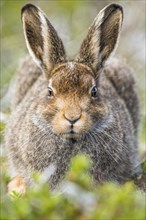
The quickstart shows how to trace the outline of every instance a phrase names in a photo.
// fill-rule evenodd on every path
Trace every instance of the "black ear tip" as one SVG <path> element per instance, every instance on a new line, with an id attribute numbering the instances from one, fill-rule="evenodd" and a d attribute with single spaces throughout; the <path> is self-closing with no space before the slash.
<path id="1" fill-rule="evenodd" d="M 117 9 L 121 11 L 123 15 L 123 7 L 121 5 L 114 3 L 113 3 L 108 6 L 114 10 L 118 10 Z"/>
<path id="2" fill-rule="evenodd" d="M 27 11 L 33 9 L 38 10 L 38 8 L 34 5 L 30 3 L 29 3 L 25 5 L 24 5 L 21 10 L 21 16 L 23 14 L 26 9 Z"/>
<path id="3" fill-rule="evenodd" d="M 120 5 L 115 3 L 111 3 L 113 4 L 110 4 L 104 8 L 105 16 L 106 17 L 113 13 L 114 12 L 118 12 L 119 10 L 122 16 L 123 19 L 123 7 Z"/>

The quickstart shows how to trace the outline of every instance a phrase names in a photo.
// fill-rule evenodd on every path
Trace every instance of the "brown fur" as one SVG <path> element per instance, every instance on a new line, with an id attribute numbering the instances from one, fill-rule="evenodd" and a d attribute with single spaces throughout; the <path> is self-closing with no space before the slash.
<path id="1" fill-rule="evenodd" d="M 117 44 L 122 23 L 123 14 L 121 6 L 112 4 L 103 9 L 95 19 L 89 30 L 88 34 L 81 46 L 79 53 L 74 61 L 67 61 L 65 51 L 62 43 L 56 32 L 42 11 L 34 5 L 29 4 L 25 6 L 22 12 L 22 18 L 26 40 L 29 51 L 33 58 L 39 66 L 38 68 L 30 58 L 26 59 L 19 70 L 19 75 L 16 84 L 15 94 L 13 102 L 13 110 L 7 128 L 5 140 L 11 169 L 13 170 L 12 176 L 22 176 L 28 184 L 32 182 L 31 176 L 33 171 L 38 171 L 42 172 L 52 164 L 55 168 L 54 172 L 49 179 L 49 183 L 53 189 L 63 178 L 73 156 L 79 153 L 87 154 L 91 158 L 93 165 L 91 169 L 91 173 L 94 179 L 98 182 L 111 181 L 124 182 L 131 176 L 138 159 L 137 150 L 137 133 L 139 117 L 138 104 L 138 99 L 135 90 L 135 83 L 132 72 L 129 67 L 117 60 L 112 59 L 106 64 L 106 60 L 114 50 Z M 32 32 L 35 26 L 39 26 L 40 32 L 36 34 L 42 36 L 43 54 L 39 54 L 35 47 L 31 47 L 31 40 L 26 32 L 25 26 L 25 22 L 29 23 L 29 13 Z M 39 45 L 41 41 L 36 38 L 35 41 Z M 45 58 L 48 53 L 48 59 Z M 49 47 L 47 43 L 49 40 Z"/>

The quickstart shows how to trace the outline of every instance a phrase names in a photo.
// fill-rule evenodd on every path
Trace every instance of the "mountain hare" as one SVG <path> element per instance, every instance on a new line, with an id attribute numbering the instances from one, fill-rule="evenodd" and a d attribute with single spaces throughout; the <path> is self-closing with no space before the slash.
<path id="1" fill-rule="evenodd" d="M 120 183 L 124 182 L 130 177 L 137 162 L 137 135 L 139 116 L 138 99 L 135 90 L 135 83 L 132 71 L 123 63 L 115 59 L 110 59 L 106 64 L 105 62 L 116 48 L 118 41 L 123 19 L 123 11 L 121 6 L 116 4 L 111 4 L 101 10 L 91 25 L 78 53 L 74 60 L 68 60 L 63 44 L 57 33 L 41 9 L 31 4 L 27 4 L 22 9 L 22 21 L 27 48 L 32 58 L 27 57 L 21 65 L 16 85 L 14 98 L 12 101 L 12 113 L 8 122 L 5 141 L 8 154 L 8 160 L 10 164 L 12 181 L 8 184 L 9 191 L 16 190 L 22 193 L 25 192 L 27 186 L 32 183 L 32 173 L 35 171 L 44 172 L 49 166 L 54 165 L 54 171 L 49 179 L 49 184 L 53 189 L 61 182 L 69 166 L 71 158 L 78 153 L 82 153 L 89 156 L 92 162 L 91 174 L 97 183 L 101 183 L 105 181 L 112 181 Z"/>

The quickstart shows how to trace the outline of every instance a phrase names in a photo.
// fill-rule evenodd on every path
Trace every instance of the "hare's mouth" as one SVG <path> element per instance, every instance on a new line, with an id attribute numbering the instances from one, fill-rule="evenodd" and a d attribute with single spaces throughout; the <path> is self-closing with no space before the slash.
<path id="1" fill-rule="evenodd" d="M 62 135 L 64 138 L 69 139 L 77 139 L 79 137 L 79 133 L 74 132 L 74 130 L 69 131 L 71 132 L 63 133 Z"/>

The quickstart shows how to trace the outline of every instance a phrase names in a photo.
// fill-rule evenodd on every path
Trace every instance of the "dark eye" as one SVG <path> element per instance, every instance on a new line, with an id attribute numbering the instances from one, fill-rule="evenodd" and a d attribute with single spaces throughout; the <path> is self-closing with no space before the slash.
<path id="1" fill-rule="evenodd" d="M 97 88 L 98 87 L 94 86 L 91 91 L 91 95 L 93 98 L 97 96 Z"/>
<path id="2" fill-rule="evenodd" d="M 48 88 L 48 96 L 50 97 L 54 96 L 53 90 L 49 87 Z"/>

